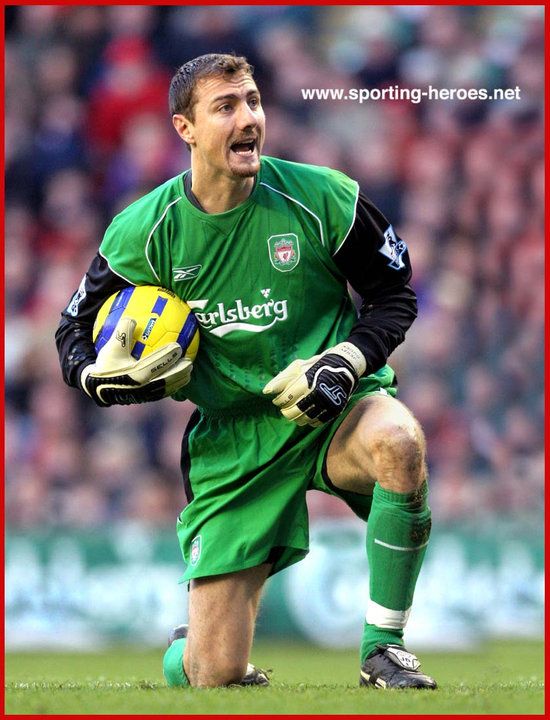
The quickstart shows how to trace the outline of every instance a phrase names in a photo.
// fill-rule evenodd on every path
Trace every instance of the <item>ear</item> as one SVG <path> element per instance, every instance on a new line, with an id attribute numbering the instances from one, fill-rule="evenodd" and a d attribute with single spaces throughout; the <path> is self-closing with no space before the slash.
<path id="1" fill-rule="evenodd" d="M 182 140 L 189 145 L 194 145 L 194 127 L 191 121 L 183 115 L 179 114 L 174 114 L 172 117 L 173 124 L 176 131 Z"/>

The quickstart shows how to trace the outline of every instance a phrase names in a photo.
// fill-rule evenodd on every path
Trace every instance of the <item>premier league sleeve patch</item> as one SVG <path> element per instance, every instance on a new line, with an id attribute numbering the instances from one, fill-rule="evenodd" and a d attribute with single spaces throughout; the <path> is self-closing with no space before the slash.
<path id="1" fill-rule="evenodd" d="M 66 313 L 74 317 L 78 317 L 78 309 L 80 304 L 86 297 L 86 275 L 84 275 L 77 290 L 66 309 Z"/>
<path id="2" fill-rule="evenodd" d="M 406 266 L 402 259 L 402 256 L 407 249 L 406 243 L 403 241 L 397 238 L 391 224 L 384 233 L 384 244 L 379 248 L 379 252 L 385 256 L 390 260 L 388 266 L 397 270 L 401 269 Z"/>

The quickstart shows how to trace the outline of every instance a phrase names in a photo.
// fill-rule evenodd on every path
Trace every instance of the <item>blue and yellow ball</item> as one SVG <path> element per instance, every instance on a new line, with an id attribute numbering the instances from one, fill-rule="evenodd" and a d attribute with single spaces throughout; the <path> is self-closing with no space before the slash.
<path id="1" fill-rule="evenodd" d="M 137 321 L 130 348 L 131 355 L 137 360 L 172 342 L 176 342 L 182 347 L 183 355 L 194 362 L 199 346 L 199 333 L 197 320 L 190 307 L 171 291 L 157 286 L 129 286 L 115 293 L 106 300 L 99 311 L 94 324 L 93 333 L 94 344 L 97 352 L 107 343 L 120 319 L 125 315 Z"/>

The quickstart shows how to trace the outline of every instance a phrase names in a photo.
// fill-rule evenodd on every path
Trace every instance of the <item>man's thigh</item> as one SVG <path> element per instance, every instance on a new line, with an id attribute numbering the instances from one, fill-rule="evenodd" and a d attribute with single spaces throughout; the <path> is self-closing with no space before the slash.
<path id="1" fill-rule="evenodd" d="M 263 586 L 272 566 L 266 563 L 252 568 L 232 573 L 191 580 L 189 602 L 189 630 L 184 662 L 185 670 L 193 685 L 216 685 L 240 680 L 245 673 L 253 638 L 255 622 Z"/>
<path id="2" fill-rule="evenodd" d="M 205 416 L 190 434 L 187 456 L 188 478 L 192 497 L 178 519 L 177 530 L 184 559 L 187 564 L 184 580 L 228 574 L 266 563 L 273 563 L 274 573 L 301 559 L 308 553 L 307 511 L 305 495 L 308 478 L 315 463 L 315 448 L 303 451 L 302 445 L 298 446 L 295 437 L 301 430 L 289 422 L 274 408 L 269 414 L 215 418 Z"/>
<path id="3" fill-rule="evenodd" d="M 361 380 L 358 390 L 354 394 L 349 404 L 340 416 L 332 423 L 319 448 L 316 470 L 309 489 L 315 489 L 341 498 L 361 519 L 366 520 L 370 512 L 373 484 L 366 486 L 364 470 L 360 467 L 354 466 L 341 450 L 342 439 L 348 437 L 350 427 L 355 425 L 355 419 L 364 413 L 365 403 L 374 404 L 378 398 L 392 401 L 397 391 L 394 372 L 389 366 L 385 366 L 381 371 Z M 346 479 L 348 484 L 338 485 L 343 475 Z M 344 468 L 335 467 L 338 461 L 344 462 Z M 331 460 L 331 473 L 328 468 L 329 455 Z M 336 460 L 335 448 L 339 449 L 339 456 Z"/>

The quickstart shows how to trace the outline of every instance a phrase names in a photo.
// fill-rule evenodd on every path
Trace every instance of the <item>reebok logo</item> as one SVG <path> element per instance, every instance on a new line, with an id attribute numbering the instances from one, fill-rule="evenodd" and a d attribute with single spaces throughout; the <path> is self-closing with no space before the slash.
<path id="1" fill-rule="evenodd" d="M 173 277 L 174 281 L 183 281 L 192 279 L 197 277 L 202 266 L 200 264 L 186 267 L 178 268 L 173 268 Z"/>
<path id="2" fill-rule="evenodd" d="M 245 305 L 242 299 L 237 299 L 232 306 L 228 307 L 223 303 L 217 303 L 216 309 L 208 312 L 204 311 L 210 300 L 187 301 L 189 306 L 195 310 L 195 316 L 202 327 L 217 337 L 223 337 L 233 332 L 240 331 L 256 333 L 267 331 L 277 322 L 287 321 L 288 315 L 287 300 L 276 300 L 271 299 L 264 303 L 253 305 Z"/>

